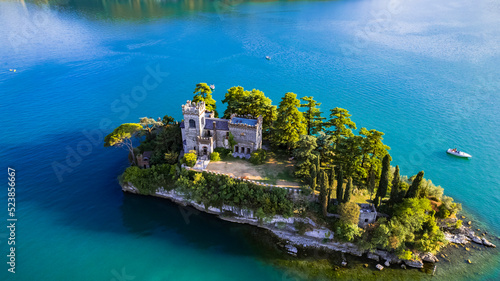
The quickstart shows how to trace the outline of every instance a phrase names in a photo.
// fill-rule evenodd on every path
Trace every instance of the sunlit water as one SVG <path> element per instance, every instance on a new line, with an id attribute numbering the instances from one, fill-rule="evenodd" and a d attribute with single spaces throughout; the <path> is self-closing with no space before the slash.
<path id="1" fill-rule="evenodd" d="M 181 119 L 180 104 L 191 98 L 194 85 L 200 81 L 216 85 L 214 98 L 220 102 L 229 87 L 236 85 L 263 90 L 277 104 L 285 92 L 292 91 L 301 96 L 311 95 L 321 102 L 324 111 L 337 106 L 349 109 L 357 126 L 386 132 L 385 141 L 392 149 L 393 165 L 399 164 L 403 174 L 413 175 L 420 170 L 463 205 L 474 221 L 483 221 L 485 225 L 474 226 L 498 235 L 500 210 L 499 112 L 500 72 L 500 3 L 496 1 L 375 1 L 351 1 L 242 3 L 238 1 L 183 1 L 179 2 L 133 1 L 70 1 L 0 2 L 0 120 L 3 127 L 0 154 L 3 169 L 15 167 L 17 184 L 16 275 L 7 274 L 7 228 L 0 227 L 1 259 L 0 280 L 184 280 L 286 280 L 287 272 L 272 265 L 272 261 L 264 255 L 265 247 L 248 238 L 250 227 L 229 224 L 200 214 L 193 214 L 163 200 L 122 194 L 116 179 L 126 166 L 126 151 L 103 147 L 98 138 L 122 122 L 136 122 L 139 117 L 171 115 Z M 482 262 L 471 265 L 458 262 L 452 272 L 446 263 L 441 264 L 435 278 L 490 279 L 498 278 L 498 251 L 482 251 L 472 258 Z M 444 152 L 448 147 L 458 147 L 475 156 L 470 160 L 455 159 Z M 53 166 L 66 167 L 58 176 Z M 5 187 L 0 202 L 7 203 Z M 157 68 L 157 75 L 143 82 Z M 401 270 L 398 274 L 404 279 L 407 273 Z"/>

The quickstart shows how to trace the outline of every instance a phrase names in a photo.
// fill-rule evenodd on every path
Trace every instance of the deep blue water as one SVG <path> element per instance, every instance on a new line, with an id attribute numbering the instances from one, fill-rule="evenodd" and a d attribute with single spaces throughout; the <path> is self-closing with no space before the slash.
<path id="1" fill-rule="evenodd" d="M 358 126 L 385 132 L 385 143 L 390 146 L 394 165 L 399 164 L 403 174 L 414 175 L 420 170 L 464 206 L 465 210 L 491 232 L 500 233 L 500 159 L 500 116 L 500 4 L 496 1 L 406 1 L 350 1 L 242 3 L 238 1 L 127 2 L 113 1 L 49 1 L 50 5 L 0 0 L 0 120 L 4 130 L 0 140 L 2 169 L 16 168 L 17 263 L 15 276 L 6 272 L 6 228 L 0 226 L 1 280 L 123 280 L 123 274 L 136 280 L 282 280 L 285 274 L 261 259 L 263 249 L 248 240 L 249 227 L 233 225 L 199 214 L 190 215 L 173 204 L 155 199 L 122 194 L 116 179 L 126 166 L 126 151 L 103 147 L 99 139 L 121 123 L 138 121 L 138 117 L 171 115 L 181 119 L 180 105 L 191 98 L 195 83 L 204 82 L 216 85 L 214 99 L 221 101 L 226 89 L 236 85 L 260 89 L 277 104 L 284 93 L 291 91 L 301 96 L 311 95 L 321 102 L 324 111 L 337 106 L 347 108 Z M 463 278 L 494 279 L 498 276 L 499 257 L 485 254 L 489 262 L 485 267 L 470 267 L 458 272 Z M 475 156 L 470 160 L 455 159 L 444 152 L 448 147 L 458 147 Z M 7 191 L 0 192 L 0 202 L 6 205 Z M 156 71 L 156 78 L 144 80 Z M 1 222 L 8 217 L 4 211 Z"/>

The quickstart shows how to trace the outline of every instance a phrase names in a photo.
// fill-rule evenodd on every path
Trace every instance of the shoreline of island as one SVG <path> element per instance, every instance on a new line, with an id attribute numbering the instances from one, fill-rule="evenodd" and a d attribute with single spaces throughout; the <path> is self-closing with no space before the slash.
<path id="1" fill-rule="evenodd" d="M 204 204 L 187 199 L 183 194 L 178 192 L 174 189 L 167 191 L 160 187 L 154 194 L 145 195 L 169 200 L 174 203 L 184 207 L 188 206 L 202 212 L 216 216 L 218 219 L 234 223 L 245 224 L 267 230 L 284 243 L 282 247 L 284 251 L 293 256 L 297 255 L 297 247 L 299 247 L 329 251 L 340 252 L 358 257 L 363 257 L 380 263 L 376 265 L 377 269 L 381 270 L 392 265 L 398 265 L 402 268 L 410 267 L 420 269 L 424 267 L 424 262 L 436 264 L 439 260 L 438 256 L 439 252 L 435 255 L 431 253 L 420 253 L 419 259 L 413 260 L 405 260 L 398 258 L 396 254 L 383 250 L 377 249 L 372 252 L 361 249 L 353 243 L 349 242 L 329 241 L 325 242 L 324 233 L 330 233 L 333 239 L 333 232 L 323 226 L 315 225 L 313 221 L 309 218 L 275 216 L 265 222 L 259 221 L 259 218 L 255 217 L 253 211 L 227 205 L 222 206 L 222 212 L 220 208 L 211 207 L 205 208 Z M 481 238 L 475 234 L 473 230 L 462 225 L 460 228 L 452 232 L 444 231 L 445 237 L 450 243 L 448 247 L 458 244 L 463 245 L 473 242 L 479 245 L 496 248 L 496 246 L 485 238 Z M 314 228 L 302 235 L 298 234 L 294 226 L 297 221 L 313 224 Z M 120 184 L 122 191 L 138 195 L 142 195 L 139 190 L 130 184 Z M 224 215 L 225 211 L 230 212 L 235 216 L 230 216 Z M 345 266 L 348 264 L 344 262 L 338 266 Z"/>

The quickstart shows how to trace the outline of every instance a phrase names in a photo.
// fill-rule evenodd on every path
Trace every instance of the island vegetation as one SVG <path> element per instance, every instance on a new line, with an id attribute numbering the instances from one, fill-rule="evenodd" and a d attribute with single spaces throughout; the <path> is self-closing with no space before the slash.
<path id="1" fill-rule="evenodd" d="M 269 145 L 269 150 L 262 149 L 253 153 L 248 161 L 257 166 L 265 163 L 269 153 L 279 153 L 293 158 L 294 168 L 293 177 L 301 186 L 300 196 L 293 196 L 285 189 L 260 185 L 222 175 L 183 169 L 181 165 L 193 167 L 198 159 L 195 150 L 183 155 L 180 124 L 167 114 L 163 119 L 143 118 L 136 124 L 122 124 L 106 137 L 104 146 L 123 146 L 128 149 L 131 165 L 120 178 L 121 183 L 130 183 L 144 195 L 153 194 L 160 189 L 169 190 L 175 189 L 184 194 L 191 200 L 201 203 L 206 207 L 222 208 L 224 204 L 254 211 L 257 217 L 263 221 L 274 216 L 311 218 L 315 222 L 333 230 L 337 241 L 352 242 L 361 249 L 371 251 L 382 249 L 395 254 L 402 260 L 417 259 L 420 253 L 437 253 L 447 242 L 439 221 L 454 216 L 461 210 L 461 205 L 443 194 L 443 189 L 424 177 L 424 171 L 409 177 L 400 175 L 399 167 L 391 165 L 390 148 L 383 143 L 383 133 L 374 129 L 360 128 L 352 120 L 348 110 L 337 107 L 329 109 L 326 118 L 320 108 L 321 104 L 309 95 L 299 99 L 295 93 L 287 92 L 276 107 L 262 91 L 254 89 L 250 91 L 240 86 L 229 88 L 223 101 L 228 106 L 222 115 L 227 118 L 232 114 L 263 116 L 263 137 Z M 372 203 L 380 215 L 376 221 L 362 228 L 358 226 L 360 210 L 358 203 Z M 210 110 L 217 111 L 210 87 L 203 82 L 195 86 L 193 101 L 204 101 Z M 150 169 L 142 169 L 136 165 L 136 156 L 151 150 Z M 213 161 L 232 159 L 231 149 L 217 148 L 210 158 Z M 134 137 L 140 138 L 140 145 L 133 149 L 131 142 Z M 463 223 L 459 219 L 455 225 L 458 229 Z"/>

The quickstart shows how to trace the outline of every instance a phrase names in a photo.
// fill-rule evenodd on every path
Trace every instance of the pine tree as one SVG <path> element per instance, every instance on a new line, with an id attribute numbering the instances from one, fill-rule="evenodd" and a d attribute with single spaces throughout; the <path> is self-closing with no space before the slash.
<path id="1" fill-rule="evenodd" d="M 311 182 L 311 187 L 313 194 L 313 196 L 316 189 L 317 183 L 317 172 L 316 165 L 312 165 L 311 168 L 311 174 L 310 178 Z"/>
<path id="2" fill-rule="evenodd" d="M 328 176 L 325 170 L 321 170 L 320 175 L 320 196 L 319 194 L 320 203 L 322 207 L 323 214 L 326 218 L 327 214 L 327 207 L 328 203 L 327 198 L 328 191 L 327 191 L 329 184 Z"/>
<path id="3" fill-rule="evenodd" d="M 424 175 L 424 171 L 420 171 L 415 178 L 412 183 L 406 194 L 405 198 L 416 198 L 419 193 L 419 189 L 421 188 L 422 180 Z"/>
<path id="4" fill-rule="evenodd" d="M 339 204 L 343 202 L 343 192 L 344 194 L 343 185 L 343 173 L 341 168 L 339 168 L 338 176 L 337 181 L 337 188 L 336 193 L 337 203 Z"/>
<path id="5" fill-rule="evenodd" d="M 397 198 L 400 191 L 400 181 L 399 166 L 396 166 L 395 171 L 393 177 L 391 190 L 390 197 L 390 201 L 393 205 L 397 200 Z"/>
<path id="6" fill-rule="evenodd" d="M 296 144 L 301 136 L 306 134 L 306 121 L 302 113 L 298 109 L 300 106 L 300 101 L 296 98 L 296 94 L 289 92 L 285 94 L 285 95 L 279 105 L 277 119 L 274 123 L 273 140 L 274 144 L 286 146 L 289 150 L 295 148 Z"/>
<path id="7" fill-rule="evenodd" d="M 325 118 L 320 116 L 322 112 L 318 108 L 321 104 L 314 100 L 312 96 L 301 97 L 301 100 L 307 103 L 301 104 L 300 107 L 308 109 L 303 113 L 306 120 L 307 128 L 307 135 L 313 135 L 321 131 L 321 123 Z"/>
<path id="8" fill-rule="evenodd" d="M 352 177 L 349 177 L 348 183 L 346 187 L 343 199 L 344 204 L 345 203 L 350 201 L 352 197 L 353 187 Z"/>
<path id="9" fill-rule="evenodd" d="M 380 202 L 384 199 L 387 194 L 387 192 L 389 184 L 390 172 L 390 166 L 391 156 L 388 154 L 384 156 L 382 163 L 382 169 L 381 176 L 378 189 L 377 191 L 377 195 L 380 199 Z"/>

